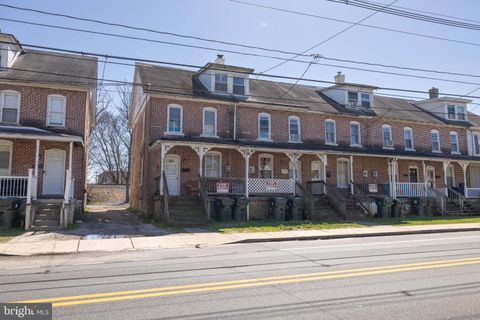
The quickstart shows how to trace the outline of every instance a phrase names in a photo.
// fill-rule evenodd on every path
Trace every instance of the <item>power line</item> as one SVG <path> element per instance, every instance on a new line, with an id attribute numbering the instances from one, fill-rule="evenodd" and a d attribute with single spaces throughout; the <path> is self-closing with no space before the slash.
<path id="1" fill-rule="evenodd" d="M 301 54 L 304 54 L 312 50 L 333 39 L 349 30 L 378 13 L 378 12 L 382 10 L 380 9 L 367 16 L 355 23 L 345 28 L 331 36 L 322 41 L 307 49 L 301 52 Z M 288 62 L 289 62 L 299 56 L 300 55 L 294 55 L 294 56 L 287 60 L 279 63 L 269 68 L 262 72 L 268 72 Z M 389 4 L 385 6 L 385 8 L 392 4 L 396 3 L 399 0 L 394 0 Z M 229 1 L 236 2 L 238 1 L 237 0 L 231 0 Z M 309 66 L 311 65 L 310 63 Z"/>
<path id="2" fill-rule="evenodd" d="M 351 21 L 340 19 L 334 18 L 298 11 L 276 7 L 264 5 L 243 1 L 237 0 L 237 3 L 260 8 L 286 13 L 297 15 L 305 16 L 309 17 L 323 20 L 339 22 L 348 24 L 352 24 L 356 23 Z M 476 46 L 480 46 L 480 43 L 465 41 L 437 36 L 418 33 L 412 32 L 396 29 L 378 26 L 365 24 L 357 24 L 360 26 L 379 30 L 386 31 L 420 37 L 431 39 L 444 41 L 462 44 Z"/>
<path id="3" fill-rule="evenodd" d="M 383 12 L 384 13 L 392 15 L 430 23 L 439 24 L 459 28 L 474 30 L 480 30 L 480 24 L 469 23 L 456 20 L 440 18 L 428 15 L 420 14 L 415 13 L 410 11 L 390 8 L 386 8 Z M 361 0 L 330 0 L 328 1 L 339 3 L 343 3 L 348 5 L 365 9 L 378 11 L 381 6 L 372 2 Z"/>

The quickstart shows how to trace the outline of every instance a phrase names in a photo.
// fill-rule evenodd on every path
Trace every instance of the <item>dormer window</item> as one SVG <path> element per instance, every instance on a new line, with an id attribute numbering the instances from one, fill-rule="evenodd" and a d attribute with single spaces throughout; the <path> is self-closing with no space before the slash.
<path id="1" fill-rule="evenodd" d="M 455 113 L 455 106 L 453 105 L 448 105 L 447 108 L 447 113 L 448 119 L 454 119 L 456 118 Z"/>
<path id="2" fill-rule="evenodd" d="M 350 107 L 356 107 L 360 106 L 364 108 L 370 108 L 371 105 L 370 100 L 370 94 L 366 93 L 349 91 L 347 94 L 347 105 Z"/>
<path id="3" fill-rule="evenodd" d="M 365 108 L 370 108 L 370 95 L 367 93 L 361 93 L 361 106 Z"/>
<path id="4" fill-rule="evenodd" d="M 227 75 L 225 74 L 215 74 L 215 91 L 220 92 L 227 92 L 228 85 L 227 84 Z"/>
<path id="5" fill-rule="evenodd" d="M 356 107 L 358 104 L 358 96 L 357 92 L 348 92 L 348 105 Z"/>
<path id="6" fill-rule="evenodd" d="M 460 120 L 465 120 L 465 108 L 462 106 L 457 106 L 456 110 L 457 112 L 457 119 Z"/>
<path id="7" fill-rule="evenodd" d="M 245 79 L 241 77 L 233 77 L 233 94 L 238 95 L 245 95 Z"/>
<path id="8" fill-rule="evenodd" d="M 464 106 L 450 104 L 448 105 L 447 106 L 447 118 L 453 120 L 458 120 L 465 121 L 466 119 L 466 110 Z"/>

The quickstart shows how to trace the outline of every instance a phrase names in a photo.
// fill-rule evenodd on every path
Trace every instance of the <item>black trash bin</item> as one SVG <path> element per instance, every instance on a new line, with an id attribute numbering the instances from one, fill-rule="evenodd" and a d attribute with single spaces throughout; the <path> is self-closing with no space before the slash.
<path id="1" fill-rule="evenodd" d="M 239 197 L 235 198 L 235 205 L 233 211 L 233 219 L 238 222 L 243 222 L 247 220 L 247 208 L 249 201 L 249 199 L 245 197 Z"/>
<path id="2" fill-rule="evenodd" d="M 431 197 L 427 198 L 426 206 L 426 210 L 425 212 L 426 216 L 434 216 L 435 210 L 435 199 Z"/>
<path id="3" fill-rule="evenodd" d="M 381 218 L 383 215 L 382 211 L 384 198 L 382 198 L 378 197 L 380 198 L 375 198 L 375 202 L 377 209 L 377 211 L 375 215 L 373 216 L 376 218 Z"/>
<path id="4" fill-rule="evenodd" d="M 274 198 L 273 198 L 271 203 L 272 215 L 273 219 L 276 220 L 284 221 L 285 219 L 285 211 L 287 203 L 287 199 L 285 198 L 280 197 L 276 197 Z"/>
<path id="5" fill-rule="evenodd" d="M 383 199 L 382 208 L 382 218 L 390 218 L 391 216 L 391 211 L 393 203 L 393 199 L 387 197 Z"/>
<path id="6" fill-rule="evenodd" d="M 2 219 L 2 227 L 8 229 L 13 228 L 14 226 L 15 221 L 17 217 L 19 205 L 19 201 L 17 200 L 9 200 L 7 204 L 6 209 L 4 206 L 3 214 L 1 215 Z"/>
<path id="7" fill-rule="evenodd" d="M 217 220 L 221 222 L 223 222 L 231 220 L 232 216 L 232 207 L 235 201 L 234 199 L 227 197 L 218 197 L 216 200 L 215 204 L 217 212 Z"/>
<path id="8" fill-rule="evenodd" d="M 287 203 L 289 210 L 290 215 L 289 216 L 290 220 L 295 220 L 295 221 L 304 219 L 303 218 L 303 213 L 305 205 L 305 204 L 303 199 L 298 197 L 290 197 Z"/>
<path id="9" fill-rule="evenodd" d="M 420 207 L 420 198 L 412 198 L 411 202 L 412 210 L 412 214 L 415 215 L 419 215 Z"/>
<path id="10" fill-rule="evenodd" d="M 392 211 L 392 216 L 396 218 L 400 218 L 401 208 L 402 204 L 400 200 L 396 199 L 393 200 Z"/>
<path id="11" fill-rule="evenodd" d="M 423 197 L 421 198 L 419 198 L 419 202 L 418 213 L 419 216 L 425 216 L 427 203 L 427 199 Z"/>

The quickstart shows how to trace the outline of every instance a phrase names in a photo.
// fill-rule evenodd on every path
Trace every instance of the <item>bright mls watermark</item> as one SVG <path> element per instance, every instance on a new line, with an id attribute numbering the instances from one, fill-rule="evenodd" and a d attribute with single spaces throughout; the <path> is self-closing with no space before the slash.
<path id="1" fill-rule="evenodd" d="M 24 319 L 33 320 L 52 320 L 52 303 L 0 303 L 0 320 Z"/>

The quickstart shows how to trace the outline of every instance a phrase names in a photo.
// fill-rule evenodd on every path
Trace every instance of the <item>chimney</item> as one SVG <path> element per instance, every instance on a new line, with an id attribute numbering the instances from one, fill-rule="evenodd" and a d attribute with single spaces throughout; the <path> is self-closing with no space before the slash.
<path id="1" fill-rule="evenodd" d="M 433 88 L 429 89 L 429 98 L 431 99 L 435 99 L 439 97 L 439 89 L 435 87 L 431 87 Z"/>
<path id="2" fill-rule="evenodd" d="M 223 58 L 223 54 L 217 54 L 217 58 L 215 59 L 215 63 L 219 64 L 223 64 L 221 65 L 225 64 L 225 59 Z"/>
<path id="3" fill-rule="evenodd" d="M 335 76 L 335 78 L 334 76 L 335 82 L 336 84 L 340 84 L 345 83 L 345 75 L 343 74 L 339 71 Z"/>

